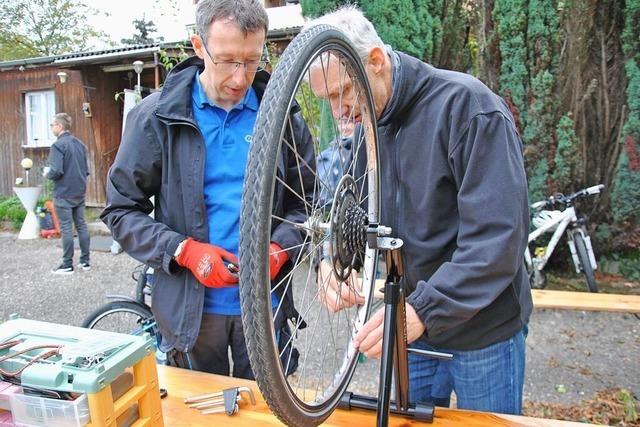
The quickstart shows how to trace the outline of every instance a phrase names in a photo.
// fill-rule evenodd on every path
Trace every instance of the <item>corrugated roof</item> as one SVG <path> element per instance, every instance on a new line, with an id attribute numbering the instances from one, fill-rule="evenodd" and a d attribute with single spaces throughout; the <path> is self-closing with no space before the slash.
<path id="1" fill-rule="evenodd" d="M 55 64 L 67 65 L 90 62 L 98 63 L 119 58 L 123 58 L 140 55 L 142 53 L 151 53 L 157 51 L 161 48 L 169 48 L 184 45 L 188 41 L 182 42 L 159 43 L 127 46 L 123 46 L 116 48 L 82 52 L 77 52 L 54 56 L 30 58 L 0 62 L 0 69 L 4 69 L 17 68 L 21 66 L 26 67 L 32 67 Z"/>
<path id="2" fill-rule="evenodd" d="M 129 46 L 124 46 L 112 49 L 108 49 L 95 51 L 83 52 L 78 52 L 60 55 L 55 57 L 57 61 L 73 58 L 87 57 L 96 56 L 101 56 L 115 53 L 133 51 L 137 51 L 160 46 L 159 42 L 154 44 L 135 45 Z"/>

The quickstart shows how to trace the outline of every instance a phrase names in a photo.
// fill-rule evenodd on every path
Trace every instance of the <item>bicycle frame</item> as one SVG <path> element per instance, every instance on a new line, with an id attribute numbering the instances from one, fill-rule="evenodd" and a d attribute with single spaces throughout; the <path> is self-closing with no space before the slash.
<path id="1" fill-rule="evenodd" d="M 541 235 L 551 230 L 555 230 L 545 250 L 544 256 L 532 258 L 528 245 L 525 251 L 525 261 L 530 272 L 534 269 L 539 271 L 543 270 L 551 256 L 563 234 L 567 230 L 568 243 L 575 268 L 577 274 L 581 273 L 580 262 L 577 255 L 573 238 L 574 233 L 581 233 L 587 247 L 590 263 L 593 269 L 597 269 L 597 263 L 592 249 L 591 240 L 588 234 L 578 225 L 579 221 L 574 206 L 568 206 L 564 211 L 552 218 L 551 218 L 538 228 L 529 234 L 527 243 L 531 243 L 538 239 Z"/>

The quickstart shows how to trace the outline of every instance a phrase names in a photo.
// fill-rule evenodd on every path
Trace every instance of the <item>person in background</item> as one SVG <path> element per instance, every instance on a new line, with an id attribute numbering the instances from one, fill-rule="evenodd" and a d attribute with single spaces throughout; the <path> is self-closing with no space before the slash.
<path id="1" fill-rule="evenodd" d="M 269 75 L 263 70 L 266 64 L 263 58 L 268 22 L 266 11 L 258 0 L 200 0 L 196 9 L 196 33 L 190 37 L 196 55 L 173 68 L 160 91 L 147 97 L 129 113 L 120 148 L 108 176 L 106 207 L 101 216 L 124 251 L 154 269 L 152 308 L 161 336 L 160 349 L 166 352 L 169 365 L 220 374 L 253 379 L 242 328 L 238 281 L 238 263 L 239 225 L 244 173 L 255 121 Z M 274 209 L 278 217 L 291 220 L 273 223 L 269 262 L 272 281 L 284 274 L 295 253 L 282 249 L 299 247 L 303 240 L 302 233 L 291 225 L 305 221 L 303 201 L 288 194 L 276 201 Z M 292 110 L 293 136 L 304 159 L 314 164 L 311 138 L 299 113 Z M 286 185 L 302 194 L 312 194 L 313 182 L 305 183 L 289 178 Z M 295 165 L 291 152 L 282 150 L 283 165 Z M 279 296 L 273 292 L 272 305 L 277 306 Z M 234 370 L 230 373 L 229 350 Z M 283 184 L 278 183 L 277 188 L 282 195 Z M 155 208 L 149 199 L 155 195 Z M 154 218 L 147 216 L 154 209 Z"/>
<path id="2" fill-rule="evenodd" d="M 521 412 L 524 375 L 526 328 L 532 308 L 531 294 L 523 260 L 528 230 L 527 187 L 521 141 L 507 104 L 474 77 L 461 73 L 439 69 L 385 45 L 372 25 L 355 6 L 347 6 L 305 25 L 328 24 L 341 30 L 350 38 L 363 62 L 373 97 L 378 124 L 381 192 L 381 223 L 392 228 L 394 237 L 403 239 L 404 278 L 407 288 L 406 311 L 407 340 L 412 348 L 451 352 L 454 360 L 440 360 L 409 353 L 410 400 L 448 406 L 450 393 L 455 390 L 458 408 L 516 414 Z M 311 68 L 310 85 L 315 94 L 323 94 L 326 89 L 334 117 L 359 119 L 357 101 L 346 89 L 340 96 L 340 89 L 349 86 L 335 77 L 341 74 L 331 70 L 341 64 L 332 56 L 326 66 Z M 368 357 L 379 357 L 382 350 L 384 308 L 375 313 L 354 338 L 354 345 Z M 324 304 L 333 311 L 364 302 L 357 292 L 344 292 L 335 278 L 321 294 L 325 296 Z"/>
<path id="3" fill-rule="evenodd" d="M 53 135 L 57 137 L 50 149 L 48 165 L 45 169 L 45 177 L 53 180 L 53 187 L 54 207 L 59 221 L 62 237 L 62 244 L 63 250 L 62 263 L 51 272 L 57 274 L 71 274 L 75 271 L 73 265 L 74 249 L 73 224 L 75 224 L 81 253 L 78 266 L 84 271 L 90 271 L 90 237 L 84 215 L 85 207 L 86 182 L 89 174 L 88 169 L 86 148 L 82 141 L 71 134 L 72 119 L 67 113 L 58 113 L 53 118 L 50 124 Z"/>
<path id="4" fill-rule="evenodd" d="M 320 205 L 327 211 L 331 209 L 334 193 L 338 185 L 338 180 L 342 177 L 346 170 L 351 157 L 352 135 L 353 135 L 354 123 L 352 120 L 344 119 L 338 121 L 337 126 L 339 133 L 320 154 L 316 157 L 316 168 L 318 175 L 318 179 L 326 185 L 321 186 L 319 197 Z"/>

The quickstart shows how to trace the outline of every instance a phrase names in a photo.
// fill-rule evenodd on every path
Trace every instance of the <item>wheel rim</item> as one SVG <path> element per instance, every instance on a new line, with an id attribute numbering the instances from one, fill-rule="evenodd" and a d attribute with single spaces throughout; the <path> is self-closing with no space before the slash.
<path id="1" fill-rule="evenodd" d="M 353 374 L 358 355 L 352 344 L 353 337 L 367 319 L 371 308 L 377 263 L 377 251 L 367 247 L 364 231 L 367 223 L 378 223 L 379 201 L 377 139 L 374 107 L 363 68 L 348 42 L 335 30 L 316 27 L 297 38 L 284 53 L 271 81 L 287 81 L 289 85 L 281 85 L 277 96 L 267 88 L 262 105 L 267 105 L 272 95 L 282 104 L 282 121 L 274 120 L 261 107 L 256 124 L 245 183 L 263 182 L 259 185 L 245 185 L 241 225 L 240 282 L 243 318 L 251 362 L 258 383 L 271 409 L 286 422 L 292 422 L 286 413 L 292 406 L 303 416 L 325 418 L 335 406 Z M 360 130 L 352 140 L 350 159 L 342 146 L 345 129 L 335 122 L 329 128 L 321 124 L 322 98 L 329 98 L 329 88 L 325 85 L 316 95 L 308 84 L 319 75 L 311 76 L 310 68 L 324 78 L 333 70 L 341 77 L 338 98 L 351 91 L 358 104 L 345 118 L 361 120 Z M 289 254 L 296 253 L 292 269 L 273 283 L 271 291 L 266 285 L 256 291 L 256 283 L 268 283 L 269 271 L 267 252 L 273 225 L 287 223 L 300 231 L 302 242 L 296 246 L 283 247 Z M 365 304 L 332 312 L 321 303 L 329 277 L 323 270 L 316 274 L 314 267 L 324 255 L 330 259 L 332 268 L 349 294 L 355 292 L 354 276 L 361 281 Z M 298 141 L 286 140 L 292 134 L 293 124 L 286 112 L 298 106 L 313 137 L 313 149 L 316 160 L 323 153 L 337 153 L 337 173 L 323 161 L 314 168 L 297 150 Z M 260 314 L 256 306 L 262 298 L 271 301 L 271 294 L 292 292 L 299 318 L 288 323 L 292 336 L 279 349 L 273 320 L 282 315 L 282 297 L 276 307 L 269 304 Z M 295 160 L 300 182 L 310 175 L 313 180 L 312 192 L 296 192 L 291 185 L 295 180 L 281 178 L 277 172 L 282 150 L 287 150 Z M 292 223 L 274 213 L 274 199 L 284 196 L 300 199 L 305 207 L 304 222 Z M 280 387 L 286 390 L 289 402 L 270 400 L 271 391 Z M 299 353 L 297 371 L 289 376 L 284 375 L 292 366 L 291 344 Z M 267 360 L 273 360 L 276 354 L 282 363 L 272 367 L 277 372 L 267 372 L 259 367 Z M 333 150 L 325 151 L 331 130 L 337 137 L 328 144 Z M 257 336 L 267 336 L 266 342 L 255 343 Z M 334 62 L 323 65 L 324 58 Z M 267 151 L 257 144 L 270 146 Z M 256 206 L 256 199 L 266 202 Z"/>
<path id="2" fill-rule="evenodd" d="M 142 335 L 149 332 L 155 339 L 155 322 L 151 316 L 142 317 L 140 313 L 132 309 L 124 307 L 117 307 L 106 311 L 100 316 L 95 318 L 88 326 L 88 328 L 112 332 L 134 335 Z"/>

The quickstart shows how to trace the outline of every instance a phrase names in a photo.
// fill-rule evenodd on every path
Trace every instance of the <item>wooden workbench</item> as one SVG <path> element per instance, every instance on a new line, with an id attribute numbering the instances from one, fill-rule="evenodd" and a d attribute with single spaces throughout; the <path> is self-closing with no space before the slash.
<path id="1" fill-rule="evenodd" d="M 230 426 L 282 426 L 281 422 L 271 414 L 267 405 L 264 401 L 255 382 L 158 365 L 159 386 L 168 390 L 168 395 L 162 402 L 164 425 L 174 427 L 192 427 L 218 425 L 224 423 Z M 584 426 L 584 424 L 570 422 L 468 411 L 441 408 L 437 408 L 433 424 L 419 423 L 407 418 L 392 416 L 389 421 L 389 426 L 409 426 L 416 425 L 481 427 L 486 426 L 518 426 L 555 427 Z M 246 386 L 252 389 L 256 398 L 256 406 L 252 406 L 247 402 L 240 404 L 240 411 L 231 417 L 224 414 L 202 415 L 195 409 L 187 407 L 183 402 L 183 398 L 217 391 L 236 386 Z M 375 426 L 376 416 L 375 411 L 356 410 L 348 411 L 336 410 L 324 425 L 329 426 Z"/>

